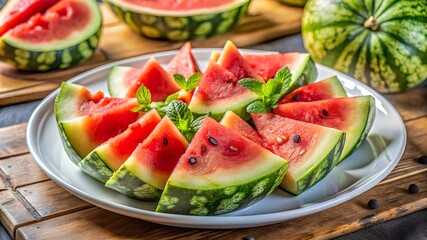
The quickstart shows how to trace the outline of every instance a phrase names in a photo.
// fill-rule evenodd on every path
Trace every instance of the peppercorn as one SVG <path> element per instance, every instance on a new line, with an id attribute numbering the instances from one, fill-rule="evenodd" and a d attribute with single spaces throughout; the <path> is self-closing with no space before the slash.
<path id="1" fill-rule="evenodd" d="M 370 200 L 369 200 L 368 204 L 368 208 L 371 209 L 377 209 L 379 205 L 377 200 L 373 199 L 372 199 Z"/>
<path id="2" fill-rule="evenodd" d="M 421 164 L 427 164 L 427 155 L 424 155 L 418 158 L 418 162 Z"/>
<path id="3" fill-rule="evenodd" d="M 252 236 L 246 236 L 241 239 L 243 240 L 254 240 L 256 239 Z"/>
<path id="4" fill-rule="evenodd" d="M 417 185 L 415 184 L 410 184 L 408 188 L 409 193 L 414 194 L 418 193 L 419 191 L 419 189 Z"/>

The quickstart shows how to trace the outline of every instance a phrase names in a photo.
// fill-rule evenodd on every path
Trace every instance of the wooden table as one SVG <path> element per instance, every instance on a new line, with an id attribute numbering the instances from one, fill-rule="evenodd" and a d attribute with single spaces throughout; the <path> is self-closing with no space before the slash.
<path id="1" fill-rule="evenodd" d="M 381 222 L 411 214 L 410 216 L 397 221 L 406 222 L 406 229 L 417 230 L 419 235 L 413 235 L 411 239 L 419 239 L 426 236 L 427 210 L 415 214 L 411 213 L 427 208 L 427 165 L 418 164 L 417 158 L 427 153 L 427 87 L 423 86 L 400 94 L 391 94 L 385 95 L 399 111 L 405 122 L 408 134 L 408 139 L 405 153 L 397 166 L 389 176 L 374 188 L 347 202 L 330 209 L 299 219 L 263 227 L 229 230 L 197 230 L 163 226 L 115 214 L 86 203 L 64 190 L 46 176 L 37 166 L 28 152 L 25 141 L 26 122 L 37 101 L 0 108 L 0 147 L 0 220 L 6 231 L 17 239 L 71 239 L 110 239 L 201 239 L 241 239 L 248 235 L 260 239 L 301 239 L 314 238 L 323 239 L 341 236 L 345 239 L 361 238 L 388 239 L 398 236 L 399 231 L 394 227 Z M 259 49 L 290 51 L 303 51 L 299 34 L 253 47 Z M 377 199 L 381 206 L 375 210 L 366 209 L 366 203 L 373 198 Z M 418 194 L 409 194 L 406 187 L 415 182 L 421 190 Z M 376 230 L 358 230 L 375 225 Z M 343 235 L 354 231 L 358 232 L 349 235 Z M 403 234 L 408 237 L 409 232 Z"/>

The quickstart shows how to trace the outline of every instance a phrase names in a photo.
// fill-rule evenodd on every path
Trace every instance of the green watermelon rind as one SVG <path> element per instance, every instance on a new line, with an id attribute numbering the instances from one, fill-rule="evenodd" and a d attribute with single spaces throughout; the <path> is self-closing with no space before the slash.
<path id="1" fill-rule="evenodd" d="M 206 215 L 216 215 L 223 214 L 247 207 L 261 200 L 275 190 L 281 182 L 286 172 L 288 165 L 286 161 L 282 166 L 272 169 L 270 173 L 263 175 L 243 184 L 217 187 L 210 189 L 193 189 L 175 185 L 172 180 L 168 183 L 161 197 L 156 209 L 157 212 L 203 216 Z"/>
<path id="2" fill-rule="evenodd" d="M 125 6 L 121 6 L 120 1 L 114 0 L 105 1 L 115 15 L 129 26 L 133 30 L 148 38 L 169 40 L 170 41 L 181 41 L 193 39 L 203 39 L 211 37 L 218 34 L 224 33 L 234 26 L 243 16 L 245 16 L 251 0 L 243 1 L 238 1 L 239 5 L 235 5 L 230 9 L 225 9 L 219 12 L 198 13 L 198 15 L 182 16 L 178 14 L 174 16 L 162 16 L 160 13 L 139 11 L 138 9 L 132 9 Z"/>
<path id="3" fill-rule="evenodd" d="M 326 81 L 331 90 L 331 91 L 333 94 L 332 98 L 343 98 L 347 97 L 347 93 L 344 88 L 337 76 L 332 76 L 321 81 Z"/>
<path id="4" fill-rule="evenodd" d="M 127 93 L 128 86 L 124 85 L 124 80 L 127 75 L 131 71 L 135 69 L 136 68 L 124 66 L 115 66 L 109 71 L 108 80 L 108 91 L 111 97 L 125 97 Z"/>
<path id="5" fill-rule="evenodd" d="M 64 42 L 61 47 L 51 43 L 41 46 L 39 46 L 30 44 L 20 43 L 12 37 L 7 34 L 0 38 L 0 60 L 12 65 L 21 70 L 42 72 L 52 70 L 65 69 L 84 62 L 88 60 L 94 53 L 99 43 L 102 29 L 102 18 L 100 8 L 94 0 L 94 3 L 90 3 L 92 10 L 91 12 L 97 25 L 93 24 L 87 32 L 83 34 L 77 34 L 79 39 L 73 38 L 68 42 Z"/>
<path id="6" fill-rule="evenodd" d="M 287 90 L 285 94 L 287 94 L 300 87 L 311 83 L 315 82 L 316 79 L 318 75 L 318 72 L 314 62 L 309 54 L 306 54 L 298 66 L 300 66 L 299 68 L 292 73 L 292 81 L 291 81 L 289 89 Z"/>
<path id="7" fill-rule="evenodd" d="M 79 155 L 74 149 L 71 144 L 68 140 L 66 132 L 62 123 L 58 123 L 58 128 L 64 148 L 65 151 L 70 160 L 74 163 L 77 164 L 81 161 L 82 157 L 79 156 Z"/>
<path id="8" fill-rule="evenodd" d="M 278 1 L 288 5 L 300 7 L 302 7 L 306 4 L 307 0 L 278 0 Z"/>
<path id="9" fill-rule="evenodd" d="M 105 163 L 103 159 L 105 158 L 102 155 L 102 151 L 97 151 L 97 149 L 95 149 L 84 158 L 77 164 L 80 168 L 82 170 L 89 175 L 101 182 L 105 184 L 110 178 L 113 174 L 114 173 Z"/>
<path id="10" fill-rule="evenodd" d="M 118 192 L 119 192 L 128 197 L 144 201 L 155 201 L 159 200 L 163 191 L 145 182 L 139 178 L 132 172 L 131 168 L 128 168 L 125 163 L 113 174 L 105 184 L 105 186 Z"/>

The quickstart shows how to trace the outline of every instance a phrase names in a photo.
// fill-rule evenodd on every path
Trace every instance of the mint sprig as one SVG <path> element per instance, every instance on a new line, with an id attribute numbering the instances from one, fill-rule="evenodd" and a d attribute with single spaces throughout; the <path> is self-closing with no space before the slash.
<path id="1" fill-rule="evenodd" d="M 167 105 L 166 110 L 166 114 L 171 120 L 186 139 L 190 143 L 195 134 L 199 129 L 201 124 L 206 116 L 206 115 L 201 116 L 197 117 L 193 114 L 185 103 L 179 100 L 173 100 Z"/>
<path id="2" fill-rule="evenodd" d="M 152 109 L 156 109 L 158 113 L 159 113 L 161 117 L 165 116 L 166 108 L 167 105 L 174 100 L 178 99 L 178 93 L 175 93 L 168 96 L 165 101 L 153 102 L 151 102 L 151 94 L 150 90 L 143 85 L 141 85 L 138 89 L 136 93 L 136 96 L 137 102 L 141 105 L 132 109 L 133 112 L 147 112 Z"/>
<path id="3" fill-rule="evenodd" d="M 180 74 L 174 74 L 173 76 L 176 82 L 181 88 L 182 89 L 187 92 L 191 92 L 193 89 L 197 87 L 201 79 L 201 75 L 202 76 L 200 72 L 196 72 L 187 79 L 182 75 Z"/>
<path id="4" fill-rule="evenodd" d="M 278 106 L 279 101 L 285 94 L 289 90 L 292 79 L 292 75 L 288 67 L 284 67 L 277 72 L 274 78 L 269 80 L 266 84 L 250 78 L 246 78 L 239 81 L 239 84 L 244 87 L 257 94 L 261 99 L 250 103 L 247 107 L 247 112 L 252 113 L 267 113 L 271 111 Z"/>

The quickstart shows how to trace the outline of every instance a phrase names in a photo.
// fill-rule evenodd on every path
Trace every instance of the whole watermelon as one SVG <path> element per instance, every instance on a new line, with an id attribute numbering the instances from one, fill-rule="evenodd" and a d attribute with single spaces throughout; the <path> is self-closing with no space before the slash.
<path id="1" fill-rule="evenodd" d="M 331 67 L 355 77 L 382 92 L 398 92 L 417 85 L 427 79 L 427 0 L 309 0 L 305 8 L 302 23 L 302 33 L 305 46 L 315 61 Z"/>
<path id="2" fill-rule="evenodd" d="M 302 7 L 306 4 L 307 0 L 278 0 L 278 1 L 288 5 Z"/>

